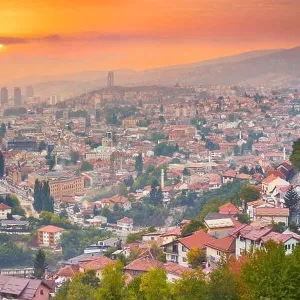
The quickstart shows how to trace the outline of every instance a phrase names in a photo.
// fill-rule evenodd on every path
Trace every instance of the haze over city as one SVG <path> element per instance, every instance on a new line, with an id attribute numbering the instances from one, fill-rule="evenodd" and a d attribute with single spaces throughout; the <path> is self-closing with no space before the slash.
<path id="1" fill-rule="evenodd" d="M 1 68 L 0 81 L 6 83 L 13 79 L 34 75 L 55 75 L 92 70 L 103 70 L 124 68 L 143 69 L 195 62 L 248 51 L 266 49 L 291 48 L 300 45 L 299 29 L 300 25 L 299 13 L 300 5 L 299 0 L 274 0 L 266 1 L 260 0 L 238 1 L 220 0 L 152 1 L 97 1 L 91 0 L 66 2 L 54 0 L 12 0 L 0 2 L 0 58 Z"/>
<path id="2" fill-rule="evenodd" d="M 45 300 L 212 300 L 300 299 L 300 0 L 71 0 L 0 0 L 0 299 Z"/>

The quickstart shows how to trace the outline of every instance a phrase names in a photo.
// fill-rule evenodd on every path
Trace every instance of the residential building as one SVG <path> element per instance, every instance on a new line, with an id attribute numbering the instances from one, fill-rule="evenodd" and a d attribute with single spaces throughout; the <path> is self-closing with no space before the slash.
<path id="1" fill-rule="evenodd" d="M 5 220 L 7 219 L 7 215 L 10 214 L 11 214 L 11 207 L 3 203 L 0 203 L 0 220 Z"/>
<path id="2" fill-rule="evenodd" d="M 257 207 L 255 212 L 254 219 L 254 220 L 258 220 L 263 219 L 267 221 L 269 221 L 270 224 L 274 222 L 275 223 L 284 223 L 287 227 L 288 225 L 289 212 L 289 208 L 266 207 L 265 207 Z"/>
<path id="3" fill-rule="evenodd" d="M 131 218 L 125 217 L 117 221 L 117 230 L 124 232 L 131 232 L 133 229 L 133 220 Z"/>
<path id="4" fill-rule="evenodd" d="M 42 246 L 49 247 L 56 247 L 58 246 L 60 242 L 60 238 L 64 229 L 56 226 L 49 225 L 38 229 L 38 244 Z"/>
<path id="5" fill-rule="evenodd" d="M 231 236 L 227 236 L 222 238 L 210 241 L 210 242 L 205 243 L 206 247 L 206 254 L 208 266 L 213 267 L 217 267 L 218 263 L 223 259 L 227 259 L 228 257 L 235 256 L 235 247 L 236 245 L 235 238 Z"/>
<path id="6" fill-rule="evenodd" d="M 9 299 L 32 300 L 50 300 L 50 294 L 52 290 L 49 284 L 42 280 L 33 279 L 21 278 L 10 276 L 0 275 L 0 299 Z"/>
<path id="7" fill-rule="evenodd" d="M 267 177 L 262 181 L 262 191 L 266 194 L 271 194 L 275 188 L 275 187 L 282 186 L 289 186 L 290 184 L 289 182 L 279 177 L 274 175 L 271 175 Z"/>
<path id="8" fill-rule="evenodd" d="M 221 213 L 211 212 L 204 219 L 204 223 L 207 229 L 207 233 L 212 236 L 219 238 L 226 236 L 233 230 L 241 225 L 241 223 L 237 221 L 233 215 Z"/>
<path id="9" fill-rule="evenodd" d="M 127 274 L 131 277 L 135 277 L 136 276 L 141 275 L 147 272 L 151 269 L 156 267 L 160 267 L 160 269 L 163 265 L 164 264 L 160 262 L 155 259 L 150 254 L 138 258 L 134 260 L 130 263 L 124 267 L 125 274 Z"/>
<path id="10" fill-rule="evenodd" d="M 94 270 L 96 273 L 96 275 L 100 280 L 102 276 L 102 271 L 107 265 L 112 264 L 113 264 L 113 260 L 112 260 L 109 258 L 104 256 L 100 256 L 92 260 L 79 264 L 79 272 L 83 272 L 82 273 L 88 270 Z"/>
<path id="11" fill-rule="evenodd" d="M 164 252 L 166 255 L 166 261 L 168 262 L 170 261 L 178 264 L 182 266 L 188 267 L 187 254 L 188 251 L 193 248 L 198 248 L 204 251 L 206 247 L 205 243 L 215 239 L 209 235 L 202 230 L 200 230 L 187 237 L 180 238 L 171 242 L 167 244 L 163 244 Z"/>

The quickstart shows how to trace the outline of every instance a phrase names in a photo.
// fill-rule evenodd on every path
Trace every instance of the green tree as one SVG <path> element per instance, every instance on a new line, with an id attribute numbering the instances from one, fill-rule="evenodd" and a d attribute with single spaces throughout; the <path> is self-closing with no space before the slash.
<path id="1" fill-rule="evenodd" d="M 93 165 L 90 163 L 86 161 L 83 161 L 81 167 L 81 171 L 83 172 L 88 171 L 92 171 L 93 169 Z"/>
<path id="2" fill-rule="evenodd" d="M 295 214 L 299 209 L 300 201 L 300 197 L 296 191 L 292 188 L 291 187 L 285 195 L 284 198 L 285 206 L 290 209 L 290 211 L 291 215 Z"/>
<path id="3" fill-rule="evenodd" d="M 135 169 L 138 173 L 142 173 L 143 171 L 143 160 L 142 153 L 139 153 L 137 157 L 135 159 Z"/>
<path id="4" fill-rule="evenodd" d="M 260 194 L 259 190 L 254 187 L 250 186 L 245 186 L 241 189 L 240 194 L 241 199 L 245 201 L 246 203 L 251 201 L 255 201 L 259 199 L 260 198 Z"/>
<path id="5" fill-rule="evenodd" d="M 72 151 L 71 154 L 71 160 L 72 164 L 76 165 L 79 159 L 79 153 L 75 151 Z"/>
<path id="6" fill-rule="evenodd" d="M 84 274 L 79 274 L 75 276 L 69 284 L 68 288 L 67 297 L 63 300 L 98 300 L 97 296 L 95 294 L 95 290 L 88 285 L 89 284 L 84 284 L 82 281 Z"/>
<path id="7" fill-rule="evenodd" d="M 290 160 L 296 172 L 298 172 L 300 169 L 300 138 L 293 143 L 292 149 L 292 153 L 290 157 Z"/>
<path id="8" fill-rule="evenodd" d="M 86 271 L 85 271 L 83 276 L 81 278 L 81 282 L 84 284 L 89 286 L 94 289 L 98 288 L 100 285 L 100 281 L 98 277 L 96 275 L 96 271 L 94 270 L 88 270 Z"/>
<path id="9" fill-rule="evenodd" d="M 38 212 L 42 211 L 42 199 L 41 182 L 37 179 L 35 180 L 34 191 L 34 200 L 33 205 L 34 209 Z"/>
<path id="10" fill-rule="evenodd" d="M 145 297 L 144 293 L 142 292 L 140 288 L 142 280 L 142 276 L 141 275 L 137 275 L 139 276 L 134 277 L 132 281 L 128 284 L 126 291 L 126 295 L 125 299 L 128 300 L 146 300 Z"/>
<path id="11" fill-rule="evenodd" d="M 42 184 L 41 189 L 42 205 L 42 209 L 43 211 L 54 212 L 54 199 L 51 197 L 50 192 L 49 182 L 47 181 L 43 181 Z"/>
<path id="12" fill-rule="evenodd" d="M 293 256 L 289 256 L 285 254 L 284 244 L 277 244 L 273 242 L 269 242 L 265 244 L 265 248 L 260 249 L 250 254 L 248 259 L 243 266 L 241 276 L 242 280 L 245 285 L 243 292 L 247 297 L 246 299 L 252 300 L 261 299 L 300 299 L 300 289 L 299 291 L 300 274 L 299 265 L 293 261 Z"/>
<path id="13" fill-rule="evenodd" d="M 4 136 L 5 138 L 6 131 L 6 127 L 5 123 L 1 123 L 0 132 L 0 138 L 1 140 Z"/>
<path id="14" fill-rule="evenodd" d="M 2 151 L 0 151 L 0 178 L 2 178 L 4 176 L 5 172 L 4 173 L 5 167 L 5 162 L 4 157 Z"/>
<path id="15" fill-rule="evenodd" d="M 34 262 L 34 277 L 37 279 L 44 279 L 44 277 L 45 273 L 48 268 L 48 262 L 47 264 L 45 252 L 41 249 L 39 249 L 35 257 Z"/>
<path id="16" fill-rule="evenodd" d="M 199 248 L 191 248 L 187 253 L 187 258 L 189 265 L 190 265 L 194 268 L 201 267 L 203 262 L 205 259 L 205 255 L 201 249 Z"/>
<path id="17" fill-rule="evenodd" d="M 210 276 L 209 287 L 210 300 L 220 300 L 218 299 L 227 300 L 239 300 L 240 298 L 238 294 L 238 284 L 234 277 L 232 273 L 229 269 L 227 265 L 222 265 L 222 264 L 212 272 Z"/>
<path id="18" fill-rule="evenodd" d="M 40 152 L 47 149 L 47 145 L 46 145 L 45 141 L 42 141 L 39 143 L 38 150 Z"/>
<path id="19" fill-rule="evenodd" d="M 145 274 L 143 275 L 141 280 L 140 291 L 144 293 L 145 300 L 152 300 L 154 299 L 167 300 L 170 298 L 171 294 L 170 288 L 167 282 L 167 277 L 166 272 L 162 269 L 157 268 L 153 268 Z"/>
<path id="20" fill-rule="evenodd" d="M 194 232 L 199 230 L 200 229 L 204 227 L 203 223 L 200 220 L 196 219 L 192 219 L 188 224 L 184 225 L 184 226 L 181 233 L 183 237 L 189 235 Z"/>
<path id="21" fill-rule="evenodd" d="M 196 270 L 189 272 L 184 273 L 181 279 L 176 281 L 174 284 L 173 292 L 174 296 L 174 300 L 206 300 L 210 299 L 209 296 L 209 291 L 205 276 L 201 269 L 196 269 Z"/>
<path id="22" fill-rule="evenodd" d="M 102 271 L 102 275 L 101 284 L 99 292 L 100 299 L 107 300 L 120 300 L 124 299 L 125 289 L 125 277 L 122 271 L 123 267 L 122 263 L 118 262 L 115 262 L 117 263 L 107 265 Z"/>

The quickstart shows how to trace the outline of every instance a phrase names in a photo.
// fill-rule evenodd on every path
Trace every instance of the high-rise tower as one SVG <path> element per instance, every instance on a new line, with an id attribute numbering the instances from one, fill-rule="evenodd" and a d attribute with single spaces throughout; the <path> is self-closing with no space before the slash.
<path id="1" fill-rule="evenodd" d="M 22 103 L 22 97 L 21 88 L 19 87 L 15 87 L 14 90 L 14 102 L 15 106 L 20 106 Z"/>
<path id="2" fill-rule="evenodd" d="M 1 90 L 1 104 L 3 105 L 7 103 L 8 103 L 8 91 L 7 87 L 3 87 Z"/>
<path id="3" fill-rule="evenodd" d="M 27 86 L 26 89 L 26 97 L 29 98 L 34 96 L 34 91 L 33 86 Z"/>
<path id="4" fill-rule="evenodd" d="M 112 88 L 114 85 L 114 73 L 113 71 L 109 71 L 108 73 L 107 80 L 107 88 Z"/>

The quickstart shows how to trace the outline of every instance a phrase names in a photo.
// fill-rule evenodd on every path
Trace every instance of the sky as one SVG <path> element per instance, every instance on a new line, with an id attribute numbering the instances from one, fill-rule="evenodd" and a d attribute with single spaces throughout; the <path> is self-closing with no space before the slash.
<path id="1" fill-rule="evenodd" d="M 0 0 L 0 46 L 0 85 L 13 79 L 36 75 L 57 75 L 92 70 L 100 70 L 124 68 L 131 68 L 139 70 L 171 65 L 189 63 L 254 50 L 280 48 L 288 48 L 300 46 L 300 0 L 153 0 L 26 0 Z"/>

